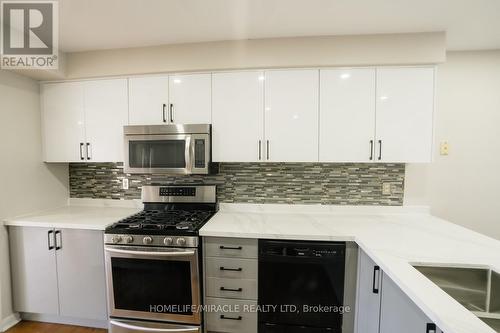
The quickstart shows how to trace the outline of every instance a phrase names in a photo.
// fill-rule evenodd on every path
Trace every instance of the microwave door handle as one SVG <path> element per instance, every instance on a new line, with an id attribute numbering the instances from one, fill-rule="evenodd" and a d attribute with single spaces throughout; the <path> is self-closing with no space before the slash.
<path id="1" fill-rule="evenodd" d="M 192 156 L 194 155 L 194 148 L 193 141 L 191 136 L 187 136 L 186 138 L 185 151 L 185 155 L 186 167 L 187 173 L 191 173 L 192 172 L 193 164 Z"/>
<path id="2" fill-rule="evenodd" d="M 195 332 L 200 332 L 200 328 L 198 327 L 172 328 L 174 329 L 150 328 L 142 326 L 137 326 L 126 323 L 121 322 L 114 320 L 110 320 L 110 324 L 116 326 L 129 330 L 133 331 L 146 332 L 156 332 L 160 333 L 165 332 L 163 333 L 174 332 L 180 333 Z"/>
<path id="3" fill-rule="evenodd" d="M 126 254 L 144 256 L 167 257 L 176 257 L 193 256 L 195 255 L 195 251 L 179 251 L 157 252 L 139 251 L 109 248 L 105 248 L 105 251 L 110 252 L 108 253 Z"/>

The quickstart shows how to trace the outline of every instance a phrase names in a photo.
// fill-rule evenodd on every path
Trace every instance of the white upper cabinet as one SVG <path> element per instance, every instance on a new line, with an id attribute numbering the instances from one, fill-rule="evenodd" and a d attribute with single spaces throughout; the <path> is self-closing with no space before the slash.
<path id="1" fill-rule="evenodd" d="M 129 125 L 144 125 L 165 124 L 168 122 L 169 84 L 169 80 L 168 76 L 150 76 L 146 77 L 137 77 L 129 78 Z"/>
<path id="2" fill-rule="evenodd" d="M 274 70 L 265 72 L 265 118 L 266 160 L 274 162 L 311 162 L 318 161 L 318 136 L 319 96 L 319 70 Z"/>
<path id="3" fill-rule="evenodd" d="M 109 80 L 87 81 L 84 83 L 85 89 L 85 112 L 86 134 L 86 147 L 87 161 L 98 162 L 118 162 L 123 161 L 123 126 L 127 125 L 128 121 L 127 94 L 127 79 L 117 79 L 115 80 Z"/>
<path id="4" fill-rule="evenodd" d="M 177 75 L 169 77 L 169 101 L 170 99 L 168 114 L 170 123 L 179 124 L 207 124 L 211 123 L 211 74 L 189 74 L 187 75 Z"/>
<path id="5" fill-rule="evenodd" d="M 249 71 L 245 72 L 214 73 L 212 79 L 212 123 L 213 135 L 212 139 L 213 155 L 213 162 L 256 162 L 264 159 L 263 138 L 263 116 L 264 94 L 264 73 L 259 71 Z"/>
<path id="6" fill-rule="evenodd" d="M 377 69 L 376 129 L 377 143 L 376 141 L 377 153 L 376 160 L 383 162 L 431 162 L 432 158 L 433 123 L 434 97 L 434 68 L 428 67 L 424 68 L 383 68 Z"/>
<path id="7" fill-rule="evenodd" d="M 324 162 L 369 162 L 373 160 L 374 154 L 375 126 L 375 94 L 376 88 L 375 69 L 330 69 L 320 70 L 320 146 L 319 161 Z"/>
<path id="8" fill-rule="evenodd" d="M 76 162 L 84 160 L 85 140 L 84 90 L 82 82 L 69 82 L 63 83 L 45 84 L 41 86 L 43 141 L 44 161 L 49 162 Z"/>

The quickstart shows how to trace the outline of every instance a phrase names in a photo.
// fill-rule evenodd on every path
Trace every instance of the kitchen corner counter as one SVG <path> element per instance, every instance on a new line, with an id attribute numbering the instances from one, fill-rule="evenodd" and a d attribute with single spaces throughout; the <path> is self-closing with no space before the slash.
<path id="1" fill-rule="evenodd" d="M 136 201 L 83 199 L 70 199 L 67 206 L 48 210 L 21 216 L 4 221 L 4 225 L 9 226 L 38 227 L 44 227 L 74 229 L 99 230 L 103 230 L 109 225 L 119 220 L 136 213 L 142 209 L 142 205 Z"/>
<path id="2" fill-rule="evenodd" d="M 221 209 L 199 232 L 203 236 L 272 239 L 331 241 L 355 241 L 407 295 L 445 333 L 495 333 L 492 329 L 411 266 L 420 263 L 432 265 L 457 265 L 467 267 L 487 267 L 500 272 L 500 241 L 496 240 L 430 215 L 428 209 L 409 207 L 356 207 L 303 205 L 221 204 Z"/>

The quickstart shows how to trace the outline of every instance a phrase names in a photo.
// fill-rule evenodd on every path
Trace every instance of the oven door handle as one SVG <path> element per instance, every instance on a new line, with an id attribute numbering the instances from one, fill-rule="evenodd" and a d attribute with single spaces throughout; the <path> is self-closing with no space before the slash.
<path id="1" fill-rule="evenodd" d="M 110 320 L 110 324 L 134 331 L 147 332 L 176 332 L 180 333 L 189 332 L 200 332 L 200 329 L 197 327 L 176 328 L 170 329 L 154 328 L 150 328 L 142 326 L 137 326 L 113 320 Z"/>
<path id="2" fill-rule="evenodd" d="M 172 257 L 189 256 L 193 256 L 196 254 L 195 251 L 181 251 L 159 252 L 136 251 L 120 249 L 110 248 L 105 248 L 106 251 L 112 253 L 126 254 L 142 256 L 153 256 Z"/>

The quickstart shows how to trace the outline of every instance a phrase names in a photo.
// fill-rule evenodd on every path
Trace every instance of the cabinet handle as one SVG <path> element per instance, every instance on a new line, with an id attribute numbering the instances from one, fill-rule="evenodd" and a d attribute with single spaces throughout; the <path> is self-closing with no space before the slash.
<path id="1" fill-rule="evenodd" d="M 54 231 L 53 230 L 49 230 L 51 231 L 48 231 L 48 250 L 53 250 L 54 248 L 53 242 L 51 242 L 55 239 L 52 236 L 52 235 Z"/>
<path id="2" fill-rule="evenodd" d="M 170 105 L 170 122 L 173 123 L 174 123 L 174 106 L 172 102 Z"/>
<path id="3" fill-rule="evenodd" d="M 379 146 L 379 153 L 378 160 L 381 160 L 382 158 L 382 140 L 378 140 Z"/>
<path id="4" fill-rule="evenodd" d="M 80 156 L 81 160 L 82 160 L 86 159 L 84 157 L 83 147 L 84 149 L 84 143 L 81 142 L 80 145 Z"/>
<path id="5" fill-rule="evenodd" d="M 372 140 L 370 140 L 370 157 L 369 159 L 370 161 L 373 160 L 374 145 L 374 141 Z"/>
<path id="6" fill-rule="evenodd" d="M 267 150 L 267 160 L 269 160 L 270 156 L 270 144 L 269 140 L 266 140 Z"/>
<path id="7" fill-rule="evenodd" d="M 232 289 L 230 288 L 220 287 L 220 290 L 223 291 L 239 292 L 242 292 L 243 290 L 243 288 Z"/>
<path id="8" fill-rule="evenodd" d="M 244 269 L 240 268 L 230 268 L 220 267 L 220 270 L 223 271 L 231 271 L 240 272 Z"/>
<path id="9" fill-rule="evenodd" d="M 378 266 L 374 266 L 373 277 L 372 290 L 374 294 L 379 294 L 379 290 L 378 285 L 379 285 L 380 267 Z"/>
<path id="10" fill-rule="evenodd" d="M 88 143 L 86 144 L 87 150 L 86 148 L 87 152 L 87 160 L 91 160 L 92 158 L 92 151 L 91 147 L 92 148 L 90 143 Z"/>
<path id="11" fill-rule="evenodd" d="M 243 249 L 242 246 L 234 247 L 230 247 L 221 245 L 219 248 L 223 250 L 241 250 Z"/>
<path id="12" fill-rule="evenodd" d="M 435 324 L 433 323 L 427 323 L 426 329 L 426 333 L 437 333 L 437 328 Z"/>
<path id="13" fill-rule="evenodd" d="M 62 249 L 62 239 L 61 232 L 60 230 L 56 230 L 54 234 L 55 248 L 56 251 Z M 58 234 L 59 236 L 59 242 L 58 239 Z"/>
<path id="14" fill-rule="evenodd" d="M 227 320 L 232 320 L 241 321 L 243 319 L 242 316 L 234 317 L 228 317 L 224 315 L 220 315 L 220 319 Z"/>
<path id="15" fill-rule="evenodd" d="M 167 122 L 166 113 L 166 104 L 162 104 L 162 112 L 163 122 L 165 123 Z"/>
<path id="16" fill-rule="evenodd" d="M 258 159 L 261 160 L 262 158 L 262 154 L 260 153 L 262 153 L 261 149 L 262 151 L 262 142 L 260 139 L 258 142 Z"/>

